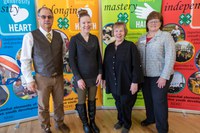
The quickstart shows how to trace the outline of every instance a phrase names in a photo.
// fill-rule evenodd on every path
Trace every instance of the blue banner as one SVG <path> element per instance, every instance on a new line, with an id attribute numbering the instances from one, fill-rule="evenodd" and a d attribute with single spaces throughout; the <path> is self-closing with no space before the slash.
<path id="1" fill-rule="evenodd" d="M 33 117 L 37 116 L 37 94 L 28 90 L 26 86 L 25 82 L 21 74 L 20 66 L 21 66 L 20 60 L 21 47 L 22 43 L 23 35 L 37 28 L 36 22 L 35 5 L 35 0 L 2 0 L 0 4 L 0 14 L 1 18 L 0 25 L 0 124 L 26 118 Z"/>

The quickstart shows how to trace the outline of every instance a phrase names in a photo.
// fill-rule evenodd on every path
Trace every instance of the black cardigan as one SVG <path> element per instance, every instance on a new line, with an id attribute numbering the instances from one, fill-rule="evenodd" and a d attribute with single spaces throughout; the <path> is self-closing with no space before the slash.
<path id="1" fill-rule="evenodd" d="M 118 95 L 124 95 L 131 94 L 130 89 L 131 83 L 141 83 L 143 80 L 143 76 L 142 69 L 140 61 L 139 54 L 136 47 L 134 43 L 129 41 L 123 40 L 122 44 L 118 45 L 117 50 L 115 50 L 115 46 L 114 43 L 109 44 L 106 48 L 104 58 L 103 69 L 104 67 L 103 77 L 106 81 L 106 93 L 112 93 Z"/>
<path id="2" fill-rule="evenodd" d="M 75 87 L 79 87 L 77 85 L 77 81 L 81 79 L 83 79 L 88 87 L 96 85 L 96 79 L 98 74 L 102 74 L 102 60 L 100 51 L 98 38 L 95 35 L 89 34 L 89 38 L 87 43 L 79 32 L 78 34 L 77 34 L 71 38 L 69 48 L 69 60 L 70 66 L 72 70 L 73 74 L 75 78 Z"/>

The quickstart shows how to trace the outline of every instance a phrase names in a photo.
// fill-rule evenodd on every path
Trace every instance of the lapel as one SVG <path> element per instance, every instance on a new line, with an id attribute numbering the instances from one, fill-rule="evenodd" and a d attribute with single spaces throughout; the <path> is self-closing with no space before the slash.
<path id="1" fill-rule="evenodd" d="M 153 42 L 157 41 L 158 37 L 161 36 L 162 32 L 163 31 L 159 30 L 158 31 L 155 35 L 147 44 Z"/>

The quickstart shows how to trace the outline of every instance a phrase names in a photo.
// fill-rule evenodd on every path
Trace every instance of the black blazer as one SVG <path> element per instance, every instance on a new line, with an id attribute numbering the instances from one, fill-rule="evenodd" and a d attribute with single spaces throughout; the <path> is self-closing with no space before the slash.
<path id="1" fill-rule="evenodd" d="M 96 79 L 98 74 L 102 74 L 102 59 L 100 51 L 99 43 L 98 38 L 94 35 L 91 34 L 90 33 L 88 42 L 87 43 L 79 32 L 78 34 L 72 37 L 70 41 L 69 50 L 69 60 L 70 66 L 74 75 L 75 79 L 75 87 L 77 87 L 76 83 L 79 79 L 83 79 L 88 87 L 91 86 L 96 85 Z"/>
<path id="2" fill-rule="evenodd" d="M 117 95 L 131 94 L 130 89 L 131 83 L 140 83 L 143 81 L 143 77 L 142 68 L 141 66 L 139 54 L 136 47 L 134 43 L 126 40 L 125 40 L 119 45 L 118 46 L 116 51 L 114 43 L 109 44 L 106 48 L 104 57 L 103 70 L 103 77 L 106 81 L 106 93 L 113 93 Z"/>

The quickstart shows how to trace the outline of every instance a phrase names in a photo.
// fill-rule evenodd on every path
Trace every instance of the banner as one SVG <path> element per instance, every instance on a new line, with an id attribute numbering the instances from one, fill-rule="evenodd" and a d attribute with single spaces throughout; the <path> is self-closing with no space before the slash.
<path id="1" fill-rule="evenodd" d="M 43 6 L 49 7 L 54 12 L 54 20 L 53 29 L 58 30 L 65 39 L 66 46 L 69 47 L 69 42 L 71 37 L 80 31 L 77 14 L 78 8 L 86 9 L 91 16 L 93 26 L 91 33 L 95 35 L 99 36 L 100 30 L 99 26 L 100 22 L 99 15 L 99 0 L 62 0 L 58 1 L 48 0 L 2 0 L 0 4 L 0 79 L 0 126 L 12 123 L 17 121 L 21 121 L 32 118 L 37 116 L 37 94 L 28 90 L 20 69 L 21 69 L 20 57 L 23 35 L 38 28 L 37 23 L 36 10 Z M 186 0 L 188 1 L 175 0 L 171 1 L 167 0 L 120 0 L 116 1 L 112 0 L 101 0 L 102 20 L 102 42 L 103 52 L 108 44 L 115 41 L 112 35 L 112 27 L 115 22 L 122 21 L 126 23 L 128 29 L 128 33 L 126 39 L 130 41 L 136 42 L 141 35 L 146 32 L 146 17 L 153 10 L 161 12 L 161 4 L 162 6 L 162 13 L 164 17 L 164 30 L 170 32 L 175 42 L 176 48 L 176 56 L 175 73 L 168 94 L 169 107 L 175 109 L 199 111 L 200 109 L 200 36 L 200 31 L 199 10 L 200 0 Z M 64 85 L 65 89 L 64 98 L 64 107 L 65 111 L 74 110 L 76 104 L 78 100 L 76 91 L 73 85 L 73 75 L 69 66 L 68 51 L 64 60 Z M 97 106 L 102 106 L 102 95 L 103 97 L 103 107 L 115 107 L 114 101 L 112 95 L 105 93 L 104 89 L 102 93 L 100 88 L 98 88 L 97 97 Z M 138 94 L 137 101 L 135 107 L 144 107 L 143 97 L 141 91 Z M 51 107 L 50 111 L 53 112 L 52 98 L 50 102 Z M 33 69 L 33 75 L 35 74 Z"/>
<path id="2" fill-rule="evenodd" d="M 26 84 L 21 73 L 20 67 L 21 65 L 20 60 L 19 62 L 20 57 L 23 35 L 38 28 L 36 24 L 37 22 L 37 18 L 36 14 L 37 10 L 43 6 L 45 6 L 52 9 L 54 16 L 54 20 L 53 29 L 57 30 L 65 38 L 66 47 L 69 47 L 69 41 L 71 37 L 76 34 L 80 31 L 79 26 L 77 14 L 78 9 L 86 9 L 91 16 L 92 22 L 92 29 L 91 33 L 98 36 L 99 34 L 99 9 L 98 0 L 87 0 L 83 1 L 71 0 L 68 1 L 64 0 L 59 1 L 47 0 L 41 0 L 11 1 L 4 0 L 0 4 L 1 15 L 0 28 L 0 91 L 0 122 L 1 126 L 2 126 L 15 121 L 20 121 L 26 118 L 37 117 L 37 94 L 32 92 L 27 89 Z M 64 85 L 65 89 L 64 94 L 64 110 L 74 110 L 76 104 L 78 100 L 75 88 L 73 86 L 73 75 L 69 66 L 68 51 L 64 59 Z M 97 100 L 97 106 L 102 106 L 102 94 L 99 86 L 96 98 Z M 53 112 L 53 101 L 51 98 L 50 103 L 50 112 Z M 33 76 L 35 73 L 33 69 Z"/>
<path id="3" fill-rule="evenodd" d="M 146 18 L 150 12 L 154 11 L 154 10 L 159 12 L 161 11 L 161 7 L 162 1 L 160 0 L 150 0 L 146 1 L 142 0 L 117 0 L 119 1 L 111 0 L 103 0 L 102 3 L 102 26 L 103 32 L 102 30 L 103 42 L 103 50 L 105 50 L 105 47 L 112 42 L 115 41 L 114 37 L 112 35 L 112 27 L 114 23 L 118 21 L 122 21 L 125 22 L 128 30 L 128 35 L 127 33 L 126 39 L 135 43 L 136 43 L 138 39 L 142 34 L 146 32 Z M 103 105 L 106 106 L 114 106 L 114 100 L 111 94 L 106 94 L 104 89 L 103 96 Z M 144 106 L 143 97 L 141 91 L 139 91 L 137 99 L 135 106 Z"/>
<path id="4" fill-rule="evenodd" d="M 20 67 L 21 65 L 19 60 L 20 56 L 22 40 L 24 34 L 31 31 L 36 29 L 35 4 L 33 0 L 19 1 L 12 1 L 2 0 L 0 4 L 0 14 L 1 18 L 0 25 L 0 124 L 2 125 L 4 123 L 20 119 L 23 119 L 35 116 L 37 115 L 37 94 L 28 90 L 21 74 Z"/>
<path id="5" fill-rule="evenodd" d="M 189 0 L 185 1 L 175 0 L 171 1 L 167 0 L 163 0 L 162 9 L 162 13 L 164 17 L 164 30 L 170 32 L 173 37 L 175 42 L 176 52 L 176 56 L 175 73 L 168 93 L 168 97 L 169 107 L 175 109 L 196 110 L 200 111 L 200 38 L 200 27 L 199 14 L 200 10 L 199 6 L 200 4 L 200 0 Z M 173 13 L 173 18 L 172 16 Z"/>
<path id="6" fill-rule="evenodd" d="M 83 0 L 85 1 L 78 0 L 80 1 L 74 0 L 63 0 L 59 1 L 49 0 L 38 0 L 36 4 L 38 8 L 42 8 L 40 7 L 45 6 L 51 9 L 53 9 L 52 10 L 54 14 L 54 18 L 53 29 L 55 29 L 61 33 L 65 37 L 66 43 L 67 48 L 69 48 L 69 41 L 72 36 L 80 32 L 78 19 L 77 12 L 79 9 L 83 9 L 87 10 L 89 15 L 91 16 L 92 24 L 92 28 L 91 33 L 97 36 L 99 36 L 99 19 L 98 15 L 99 13 L 99 9 L 98 0 Z M 65 89 L 64 100 L 64 107 L 65 111 L 68 110 L 74 110 L 75 108 L 75 104 L 76 104 L 78 100 L 76 91 L 73 85 L 73 75 L 71 70 L 69 67 L 69 51 L 68 51 L 65 57 L 64 64 L 64 78 L 65 80 L 64 85 Z M 97 106 L 102 106 L 102 96 L 100 88 L 98 88 L 97 96 L 96 97 L 97 101 Z M 51 101 L 51 111 L 53 111 L 53 107 L 52 105 L 53 101 Z"/>

